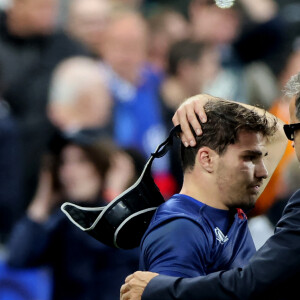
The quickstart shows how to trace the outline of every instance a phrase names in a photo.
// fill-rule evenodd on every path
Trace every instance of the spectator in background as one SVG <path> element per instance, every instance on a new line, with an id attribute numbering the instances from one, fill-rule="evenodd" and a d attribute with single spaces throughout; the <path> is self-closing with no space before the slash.
<path id="1" fill-rule="evenodd" d="M 0 244 L 6 245 L 5 244 L 12 228 L 21 213 L 21 209 L 20 205 L 22 198 L 22 194 L 23 190 L 21 177 L 22 175 L 22 168 L 20 160 L 20 155 L 21 151 L 20 144 L 20 138 L 19 129 L 14 118 L 12 117 L 8 103 L 1 97 L 2 89 L 2 83 L 1 76 L 2 70 L 0 65 Z"/>
<path id="2" fill-rule="evenodd" d="M 107 86 L 103 77 L 100 73 L 98 63 L 90 57 L 78 56 L 63 60 L 53 71 L 49 92 L 49 101 L 47 107 L 47 113 L 50 120 L 54 125 L 66 134 L 71 135 L 77 131 L 82 130 L 100 130 L 107 136 L 111 136 L 112 109 L 113 101 Z"/>
<path id="3" fill-rule="evenodd" d="M 191 23 L 192 35 L 196 40 L 204 42 L 208 42 L 225 47 L 225 45 L 229 47 L 239 34 L 240 28 L 240 17 L 238 12 L 235 6 L 227 9 L 221 9 L 215 5 L 215 2 L 210 0 L 191 0 L 189 6 L 189 18 Z"/>
<path id="4" fill-rule="evenodd" d="M 141 72 L 146 62 L 147 57 L 148 37 L 148 29 L 145 21 L 142 15 L 138 11 L 127 9 L 124 6 L 113 11 L 110 17 L 110 21 L 105 33 L 104 42 L 101 48 L 103 52 L 103 60 L 111 67 L 114 72 L 129 83 L 135 86 L 139 84 L 141 79 Z"/>
<path id="5" fill-rule="evenodd" d="M 252 105 L 259 105 L 267 109 L 271 106 L 272 102 L 279 94 L 274 74 L 267 64 L 262 61 L 263 57 L 257 54 L 246 59 L 241 55 L 251 54 L 258 48 L 265 46 L 269 48 L 269 44 L 258 43 L 251 34 L 252 41 L 248 47 L 244 47 L 247 41 L 244 37 L 245 18 L 244 12 L 250 12 L 252 18 L 258 18 L 259 12 L 250 10 L 252 9 L 251 1 L 244 0 L 240 6 L 237 2 L 232 8 L 226 9 L 221 9 L 216 6 L 214 1 L 210 0 L 194 0 L 190 2 L 189 10 L 189 14 L 192 26 L 192 34 L 193 38 L 204 43 L 214 44 L 218 49 L 219 53 L 220 69 L 216 74 L 215 78 L 208 83 L 201 92 L 232 99 Z M 265 9 L 269 12 L 269 5 L 273 14 L 269 13 L 264 19 L 260 13 L 261 23 L 255 23 L 255 28 L 268 22 L 275 14 L 276 10 L 273 13 L 273 4 L 272 0 L 267 0 Z M 264 31 L 266 40 L 272 30 Z M 243 38 L 243 44 L 239 41 Z"/>
<path id="6" fill-rule="evenodd" d="M 112 0 L 110 1 L 114 3 L 114 5 L 119 6 L 127 7 L 131 9 L 140 10 L 142 7 L 142 3 L 143 5 L 144 0 Z"/>
<path id="7" fill-rule="evenodd" d="M 17 223 L 11 235 L 7 250 L 8 254 L 7 261 L 10 267 L 20 268 L 48 266 L 53 274 L 53 283 L 54 287 L 52 299 L 58 300 L 75 299 L 95 300 L 101 298 L 101 300 L 119 300 L 119 287 L 124 277 L 138 267 L 138 250 L 120 250 L 104 245 L 80 230 L 69 221 L 60 209 L 61 203 L 68 201 L 86 206 L 102 206 L 108 204 L 105 196 L 106 182 L 107 178 L 124 191 L 137 177 L 135 167 L 131 158 L 124 152 L 104 140 L 100 141 L 95 137 L 88 142 L 81 136 L 77 135 L 69 139 L 59 137 L 53 141 L 52 151 L 46 156 L 41 169 L 38 188 L 25 216 Z M 115 169 L 119 165 L 114 165 L 113 171 L 111 163 L 117 153 L 122 156 L 122 168 Z"/>
<path id="8" fill-rule="evenodd" d="M 97 61 L 91 58 L 82 56 L 77 56 L 62 61 L 54 70 L 51 81 L 49 95 L 49 102 L 47 108 L 47 113 L 50 120 L 57 130 L 68 137 L 81 136 L 88 141 L 92 139 L 95 135 L 110 139 L 113 139 L 112 126 L 113 122 L 112 113 L 113 100 L 105 81 L 105 79 L 99 71 L 99 65 Z M 128 160 L 128 156 L 132 157 L 137 173 L 141 173 L 145 161 L 141 155 L 135 150 L 129 147 L 125 149 L 120 148 L 120 151 L 116 151 L 111 163 L 113 168 L 108 174 L 105 191 L 106 199 L 111 200 L 123 191 L 122 189 L 124 185 L 122 178 L 114 179 L 122 175 L 122 170 L 127 168 L 129 171 L 129 165 L 133 163 Z"/>
<path id="9" fill-rule="evenodd" d="M 200 93 L 204 85 L 212 79 L 219 68 L 218 63 L 218 54 L 214 46 L 191 40 L 190 38 L 173 43 L 168 54 L 168 72 L 161 89 L 161 94 L 163 103 L 170 112 L 167 118 L 169 121 L 183 100 Z"/>
<path id="10" fill-rule="evenodd" d="M 130 10 L 120 9 L 112 13 L 110 22 L 106 30 L 103 45 L 101 52 L 103 58 L 103 62 L 100 67 L 107 79 L 108 85 L 114 100 L 113 118 L 114 122 L 114 139 L 119 146 L 124 147 L 130 147 L 139 151 L 144 157 L 148 157 L 155 149 L 160 142 L 165 139 L 166 132 L 159 95 L 160 84 L 163 78 L 163 74 L 156 71 L 147 61 L 147 53 L 149 38 L 147 25 L 144 19 L 138 12 Z M 152 169 L 155 179 L 163 194 L 168 193 L 176 190 L 176 183 L 170 171 L 170 165 L 169 156 L 167 155 L 158 162 L 154 162 Z"/>
<path id="11" fill-rule="evenodd" d="M 218 61 L 218 53 L 214 46 L 210 46 L 190 39 L 185 39 L 173 43 L 170 47 L 167 64 L 167 73 L 162 85 L 160 93 L 164 116 L 166 123 L 170 120 L 183 100 L 199 93 L 202 89 L 205 83 L 209 82 L 215 75 L 219 68 Z M 180 149 L 180 140 L 175 140 L 176 147 L 172 147 L 170 152 L 171 162 L 171 169 L 180 187 L 183 180 L 183 174 L 181 164 L 177 164 L 181 154 L 178 150 Z"/>
<path id="12" fill-rule="evenodd" d="M 277 3 L 273 0 L 242 0 L 235 3 L 235 5 L 228 9 L 221 9 L 216 6 L 214 1 L 210 0 L 191 0 L 189 7 L 189 15 L 192 25 L 193 35 L 197 40 L 208 41 L 218 44 L 221 48 L 223 63 L 229 63 L 233 60 L 238 59 L 245 63 L 249 63 L 253 61 L 262 61 L 269 62 L 275 55 L 282 54 L 286 25 L 279 15 Z M 272 72 L 276 69 L 271 68 Z"/>
<path id="13" fill-rule="evenodd" d="M 46 116 L 46 106 L 48 98 L 48 91 L 51 73 L 55 66 L 65 58 L 77 54 L 84 53 L 83 49 L 76 43 L 72 41 L 62 32 L 56 31 L 58 0 L 12 0 L 11 6 L 4 12 L 0 13 L 0 60 L 3 70 L 3 96 L 10 105 L 12 115 L 17 119 L 21 131 L 22 147 L 22 156 L 24 172 L 24 193 L 22 207 L 26 207 L 34 192 L 39 166 L 40 158 L 52 133 L 52 128 Z"/>
<path id="14" fill-rule="evenodd" d="M 279 0 L 240 0 L 240 9 L 243 20 L 240 34 L 233 44 L 234 53 L 238 55 L 243 62 L 247 64 L 253 61 L 262 61 L 267 65 L 275 76 L 278 75 L 286 58 L 290 49 L 290 42 L 288 29 L 288 25 L 280 13 L 278 6 Z"/>
<path id="15" fill-rule="evenodd" d="M 66 25 L 67 32 L 78 41 L 83 44 L 92 55 L 97 57 L 101 57 L 101 53 L 99 53 L 100 46 L 103 41 L 103 33 L 109 21 L 110 10 L 112 9 L 112 3 L 108 0 L 73 0 L 69 2 L 68 13 Z"/>
<path id="16" fill-rule="evenodd" d="M 151 64 L 163 72 L 167 72 L 168 60 L 168 55 L 170 47 L 172 44 L 188 38 L 189 38 L 191 34 L 190 29 L 190 25 L 187 19 L 179 12 L 167 7 L 168 8 L 163 8 L 151 14 L 147 19 L 148 24 L 149 28 L 149 39 L 152 42 L 149 45 L 148 59 Z"/>

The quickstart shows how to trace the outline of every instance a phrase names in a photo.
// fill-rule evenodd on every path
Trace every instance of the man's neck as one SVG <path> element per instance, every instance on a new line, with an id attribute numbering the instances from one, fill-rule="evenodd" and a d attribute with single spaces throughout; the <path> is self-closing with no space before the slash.
<path id="1" fill-rule="evenodd" d="M 184 194 L 189 196 L 203 203 L 215 208 L 227 210 L 229 209 L 223 204 L 222 197 L 211 174 L 201 174 L 201 177 L 199 176 L 200 174 L 194 174 L 194 172 L 188 172 L 184 174 L 184 179 L 182 187 L 180 194 Z"/>

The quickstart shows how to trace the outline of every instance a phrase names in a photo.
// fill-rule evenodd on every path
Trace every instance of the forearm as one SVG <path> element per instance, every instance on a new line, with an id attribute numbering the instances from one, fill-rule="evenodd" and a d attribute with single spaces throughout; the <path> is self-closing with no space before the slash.
<path id="1" fill-rule="evenodd" d="M 188 278 L 178 278 L 160 275 L 152 279 L 146 287 L 142 295 L 142 300 L 172 300 L 176 299 L 185 300 L 241 300 L 249 300 L 268 299 L 268 296 L 273 299 L 277 299 L 275 294 L 281 292 L 282 282 L 286 282 L 286 277 L 292 266 L 293 274 L 297 272 L 295 268 L 290 264 L 281 264 L 286 257 L 272 253 L 269 248 L 265 246 L 263 250 L 265 253 L 260 255 L 254 259 L 254 263 L 252 263 L 244 269 L 234 269 L 211 274 L 202 277 Z M 277 263 L 276 258 L 279 258 L 280 266 Z M 275 288 L 279 288 L 278 292 Z"/>
<path id="2" fill-rule="evenodd" d="M 215 299 L 229 300 L 236 299 L 229 289 L 228 290 L 222 286 L 222 282 L 220 280 L 220 273 L 213 273 L 204 277 L 188 278 L 177 278 L 160 275 L 152 279 L 146 287 L 144 292 L 142 295 L 142 300 L 171 300 L 175 299 L 186 300 L 217 300 Z"/>

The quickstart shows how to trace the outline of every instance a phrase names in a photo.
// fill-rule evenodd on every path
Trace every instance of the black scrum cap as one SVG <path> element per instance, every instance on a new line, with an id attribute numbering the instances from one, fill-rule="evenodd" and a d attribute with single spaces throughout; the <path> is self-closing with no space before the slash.
<path id="1" fill-rule="evenodd" d="M 157 148 L 155 152 L 151 154 L 138 180 L 129 188 L 113 200 L 107 206 L 93 208 L 87 207 L 83 207 L 67 202 L 62 205 L 61 209 L 74 224 L 87 233 L 99 241 L 109 246 L 124 249 L 131 249 L 139 246 L 142 237 L 146 230 L 157 207 L 165 201 L 154 181 L 151 175 L 151 166 L 154 159 L 164 156 L 167 152 L 169 148 L 173 143 L 173 137 L 181 131 L 179 125 L 171 130 L 168 138 L 161 144 Z"/>

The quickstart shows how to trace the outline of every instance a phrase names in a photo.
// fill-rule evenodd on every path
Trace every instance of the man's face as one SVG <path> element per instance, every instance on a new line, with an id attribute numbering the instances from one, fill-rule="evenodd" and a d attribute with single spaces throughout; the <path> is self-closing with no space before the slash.
<path id="1" fill-rule="evenodd" d="M 109 17 L 110 8 L 109 1 L 87 0 L 83 1 L 79 0 L 76 1 L 72 0 L 70 5 L 69 12 L 68 28 L 71 34 L 76 38 L 98 54 L 100 44 L 103 43 L 103 37 L 104 31 L 108 23 Z"/>
<path id="2" fill-rule="evenodd" d="M 12 8 L 12 12 L 15 17 L 20 24 L 22 24 L 23 30 L 27 35 L 46 34 L 46 35 L 52 33 L 55 28 L 57 19 L 58 7 L 58 0 L 19 0 L 14 2 L 14 6 Z"/>
<path id="3" fill-rule="evenodd" d="M 290 122 L 291 124 L 295 123 L 299 123 L 300 121 L 296 116 L 296 108 L 295 104 L 296 100 L 296 96 L 294 97 L 293 97 L 290 103 L 289 109 L 290 115 Z M 296 155 L 299 161 L 300 161 L 300 130 L 295 130 L 294 135 L 294 140 L 292 143 L 292 144 L 295 149 Z"/>
<path id="4" fill-rule="evenodd" d="M 201 4 L 196 2 L 192 3 L 189 9 L 190 13 L 189 17 L 190 17 L 193 34 L 197 40 L 201 41 L 208 42 L 215 44 L 222 44 L 231 43 L 235 39 L 238 34 L 240 26 L 240 21 L 239 12 L 233 8 L 225 9 L 220 9 L 214 4 Z"/>
<path id="5" fill-rule="evenodd" d="M 89 160 L 87 156 L 83 150 L 77 146 L 73 145 L 67 145 L 63 150 L 61 156 L 61 162 L 59 170 L 59 179 L 63 189 L 64 194 L 68 198 L 78 202 L 83 201 L 93 200 L 98 194 L 102 183 L 101 178 L 96 169 L 93 163 Z"/>
<path id="6" fill-rule="evenodd" d="M 104 44 L 102 48 L 102 55 L 104 59 L 114 70 L 118 75 L 132 83 L 136 84 L 139 77 L 140 70 L 146 58 L 147 40 L 147 33 L 142 23 L 134 18 L 127 17 L 114 22 L 107 30 Z"/>
<path id="7" fill-rule="evenodd" d="M 261 133 L 258 133 L 246 131 L 241 131 L 238 136 L 239 138 L 236 143 L 228 146 L 226 152 L 219 157 L 216 173 L 216 183 L 220 193 L 224 205 L 229 208 L 249 208 L 253 207 L 257 199 L 263 179 L 267 178 L 268 174 L 264 162 L 264 158 L 267 154 L 265 146 L 265 139 Z"/>

